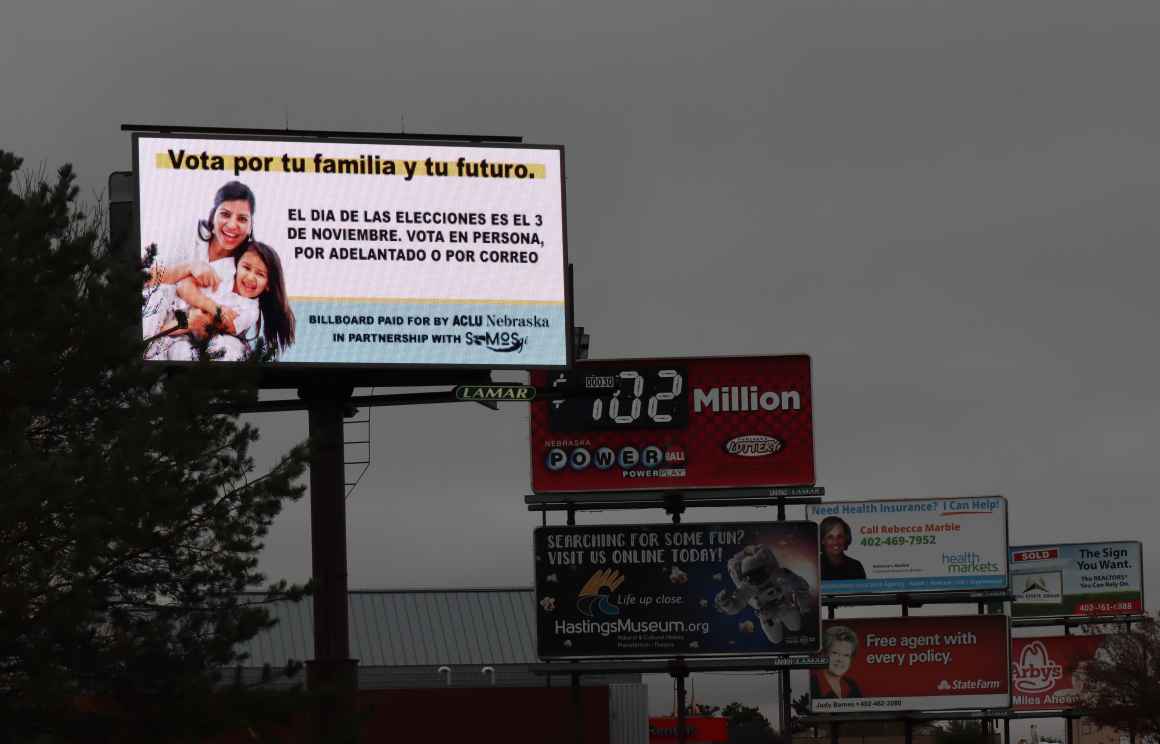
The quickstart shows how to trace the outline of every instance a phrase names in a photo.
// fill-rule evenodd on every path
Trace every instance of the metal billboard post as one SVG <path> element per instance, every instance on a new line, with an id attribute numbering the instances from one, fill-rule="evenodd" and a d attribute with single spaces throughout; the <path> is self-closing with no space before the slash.
<path id="1" fill-rule="evenodd" d="M 343 449 L 343 422 L 351 393 L 351 387 L 330 386 L 299 389 L 299 395 L 308 406 L 308 426 L 312 449 L 310 463 L 310 503 L 312 571 L 314 587 L 313 617 L 314 621 L 314 658 L 307 662 L 307 688 L 318 695 L 316 729 L 320 741 L 345 741 L 354 734 L 357 684 L 357 660 L 350 658 L 348 603 L 348 581 Z"/>

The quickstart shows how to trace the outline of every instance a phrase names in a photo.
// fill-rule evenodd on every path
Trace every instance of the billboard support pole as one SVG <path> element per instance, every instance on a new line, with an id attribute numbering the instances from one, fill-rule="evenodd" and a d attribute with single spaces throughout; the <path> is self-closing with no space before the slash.
<path id="1" fill-rule="evenodd" d="M 348 387 L 328 386 L 299 389 L 299 395 L 308 405 L 308 424 L 312 450 L 310 465 L 310 500 L 314 630 L 314 658 L 307 662 L 307 687 L 318 696 L 316 729 L 321 741 L 347 741 L 354 734 L 357 685 L 357 660 L 350 658 L 348 610 L 348 586 L 343 451 L 343 423 L 352 389 Z"/>
<path id="2" fill-rule="evenodd" d="M 779 684 L 780 700 L 779 715 L 782 734 L 792 736 L 792 695 L 790 675 L 790 671 L 786 669 L 779 672 Z M 777 503 L 777 521 L 786 521 L 786 505 L 784 497 L 779 497 Z"/>
<path id="3" fill-rule="evenodd" d="M 683 502 L 683 495 L 679 493 L 666 493 L 664 496 L 664 511 L 671 516 L 673 524 L 681 524 L 681 514 L 685 511 L 685 506 Z"/>
<path id="4" fill-rule="evenodd" d="M 904 740 L 905 744 L 913 744 L 913 723 L 911 719 L 908 718 L 904 720 Z"/>
<path id="5" fill-rule="evenodd" d="M 573 672 L 571 675 L 571 690 L 575 720 L 574 732 L 577 744 L 582 744 L 584 740 L 584 717 L 582 701 L 582 692 L 579 672 Z"/>
<path id="6" fill-rule="evenodd" d="M 1004 718 L 1004 733 L 1003 740 L 1004 744 L 1010 744 L 1010 718 Z M 1070 744 L 1070 736 L 1067 743 Z"/>
<path id="7" fill-rule="evenodd" d="M 686 744 L 686 730 L 687 720 L 685 680 L 688 674 L 681 659 L 676 659 L 670 672 L 676 681 L 677 704 L 677 744 Z"/>

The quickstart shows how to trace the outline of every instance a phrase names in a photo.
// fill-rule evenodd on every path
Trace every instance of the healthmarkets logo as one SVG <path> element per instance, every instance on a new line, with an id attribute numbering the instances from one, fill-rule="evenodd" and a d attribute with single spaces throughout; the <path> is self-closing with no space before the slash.
<path id="1" fill-rule="evenodd" d="M 1001 567 L 996 561 L 984 561 L 979 553 L 971 551 L 952 553 L 942 553 L 942 563 L 951 574 L 991 574 L 1001 572 Z"/>
<path id="2" fill-rule="evenodd" d="M 606 617 L 614 617 L 620 615 L 620 608 L 612 602 L 612 594 L 625 582 L 625 577 L 618 571 L 614 569 L 603 569 L 594 573 L 579 591 L 577 602 L 577 608 L 585 616 L 591 618 L 597 612 Z"/>

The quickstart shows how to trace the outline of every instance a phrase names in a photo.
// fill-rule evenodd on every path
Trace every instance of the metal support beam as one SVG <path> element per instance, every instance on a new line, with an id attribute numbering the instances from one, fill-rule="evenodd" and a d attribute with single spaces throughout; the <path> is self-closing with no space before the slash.
<path id="1" fill-rule="evenodd" d="M 346 527 L 343 455 L 343 420 L 351 389 L 333 388 L 302 389 L 299 393 L 309 406 L 309 430 L 312 448 L 310 471 L 310 497 L 314 632 L 314 658 L 307 662 L 307 685 L 318 697 L 317 737 L 319 741 L 350 741 L 356 734 L 357 660 L 350 659 Z"/>
<path id="2" fill-rule="evenodd" d="M 686 734 L 687 719 L 685 679 L 687 675 L 686 671 L 674 669 L 672 675 L 676 681 L 677 713 L 677 740 L 678 744 L 686 744 L 687 739 Z"/>

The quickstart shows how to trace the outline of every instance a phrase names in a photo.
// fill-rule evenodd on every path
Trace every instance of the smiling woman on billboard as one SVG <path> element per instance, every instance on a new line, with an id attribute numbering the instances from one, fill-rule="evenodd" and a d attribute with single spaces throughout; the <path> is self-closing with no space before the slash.
<path id="1" fill-rule="evenodd" d="M 858 647 L 858 638 L 856 632 L 845 626 L 834 626 L 825 630 L 823 637 L 823 653 L 828 656 L 829 662 L 827 668 L 811 670 L 811 695 L 814 699 L 837 698 L 855 698 L 863 696 L 858 683 L 846 676 Z"/>
<path id="2" fill-rule="evenodd" d="M 295 318 L 287 300 L 282 264 L 274 248 L 253 239 L 253 220 L 256 199 L 251 189 L 239 181 L 230 181 L 217 190 L 208 217 L 197 222 L 197 240 L 190 254 L 171 247 L 150 266 L 150 285 L 147 289 L 143 315 L 144 338 L 154 338 L 147 351 L 147 358 L 186 361 L 195 359 L 198 353 L 190 337 L 208 342 L 207 351 L 219 358 L 236 361 L 263 344 L 276 354 L 290 347 L 295 337 Z M 188 325 L 178 324 L 178 311 L 187 313 Z"/>
<path id="3" fill-rule="evenodd" d="M 845 552 L 852 542 L 852 532 L 850 526 L 838 516 L 828 516 L 822 520 L 819 530 L 821 537 L 821 574 L 823 580 L 866 579 L 864 566 Z"/>

